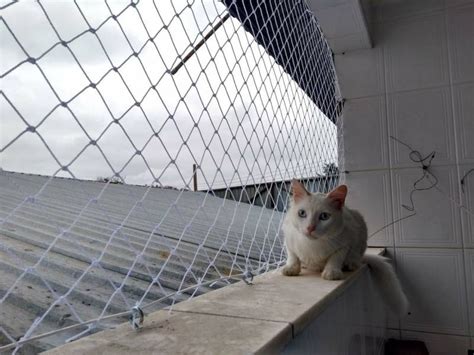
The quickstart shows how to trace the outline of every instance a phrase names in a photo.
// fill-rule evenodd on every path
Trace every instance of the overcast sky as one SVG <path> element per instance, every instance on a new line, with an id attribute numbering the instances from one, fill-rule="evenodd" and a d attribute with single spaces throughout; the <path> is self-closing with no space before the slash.
<path id="1" fill-rule="evenodd" d="M 90 1 L 49 1 L 16 3 L 1 11 L 4 22 L 0 22 L 1 56 L 0 66 L 2 94 L 0 98 L 1 118 L 0 165 L 4 170 L 93 179 L 112 175 L 115 169 L 130 184 L 150 184 L 158 177 L 161 184 L 181 187 L 192 182 L 192 165 L 195 161 L 203 168 L 199 175 L 200 188 L 207 187 L 202 174 L 212 186 L 237 185 L 274 179 L 307 176 L 318 172 L 324 163 L 336 160 L 336 129 L 291 79 L 234 19 L 228 20 L 204 46 L 174 75 L 168 73 L 189 50 L 226 12 L 225 7 L 217 1 L 141 1 L 133 8 L 128 1 Z M 27 57 L 6 27 L 6 23 L 30 57 L 37 59 L 37 65 L 26 62 L 11 70 Z M 27 124 L 36 127 L 36 132 L 26 132 Z M 58 170 L 61 165 L 69 166 L 70 173 Z M 60 101 L 67 102 L 67 107 L 58 106 Z M 12 103 L 24 120 L 15 111 L 8 101 Z M 67 41 L 66 46 L 57 43 Z"/>

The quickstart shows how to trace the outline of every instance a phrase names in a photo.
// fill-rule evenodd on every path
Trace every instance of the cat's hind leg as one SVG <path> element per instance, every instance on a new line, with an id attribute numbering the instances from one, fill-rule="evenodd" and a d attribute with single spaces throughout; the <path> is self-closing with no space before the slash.
<path id="1" fill-rule="evenodd" d="M 359 268 L 362 264 L 362 255 L 358 253 L 353 250 L 351 250 L 347 255 L 346 259 L 344 262 L 344 269 L 349 271 L 353 271 Z"/>
<path id="2" fill-rule="evenodd" d="M 363 264 L 359 261 L 351 260 L 353 261 L 349 261 L 344 264 L 344 269 L 348 271 L 354 271 L 358 269 L 358 268 Z"/>
<path id="3" fill-rule="evenodd" d="M 287 248 L 288 257 L 287 260 L 286 264 L 282 269 L 282 274 L 286 276 L 298 276 L 301 270 L 301 263 L 297 255 Z"/>

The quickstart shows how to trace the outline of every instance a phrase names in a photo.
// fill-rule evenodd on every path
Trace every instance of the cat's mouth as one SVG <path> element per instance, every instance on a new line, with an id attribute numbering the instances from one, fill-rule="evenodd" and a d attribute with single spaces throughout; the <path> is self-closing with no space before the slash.
<path id="1" fill-rule="evenodd" d="M 315 232 L 312 232 L 310 233 L 307 232 L 303 234 L 309 239 L 317 239 L 318 237 Z"/>

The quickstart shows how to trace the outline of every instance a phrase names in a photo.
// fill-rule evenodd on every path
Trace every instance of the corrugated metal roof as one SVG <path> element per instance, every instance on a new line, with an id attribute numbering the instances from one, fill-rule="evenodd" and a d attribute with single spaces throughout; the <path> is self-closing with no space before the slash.
<path id="1" fill-rule="evenodd" d="M 128 310 L 148 291 L 142 305 L 182 288 L 196 284 L 196 277 L 211 280 L 230 273 L 240 273 L 247 263 L 254 268 L 281 260 L 282 246 L 279 230 L 282 214 L 268 209 L 214 197 L 204 193 L 140 186 L 114 184 L 30 175 L 0 171 L 0 244 L 0 346 L 21 338 L 38 317 L 46 316 L 31 336 L 76 323 L 79 318 L 83 321 Z M 83 329 L 62 333 L 38 341 L 23 348 L 23 352 L 35 352 L 56 346 Z M 76 284 L 63 303 L 57 300 Z M 209 291 L 210 287 L 201 287 L 195 295 Z M 123 317 L 107 323 L 107 326 L 124 321 Z M 169 299 L 162 304 L 146 311 L 154 310 L 173 301 Z M 176 297 L 180 300 L 188 298 L 189 293 Z M 159 283 L 150 284 L 158 274 Z M 91 267 L 92 262 L 99 259 L 100 263 Z M 206 272 L 211 261 L 215 265 Z M 215 286 L 224 286 L 223 281 Z"/>

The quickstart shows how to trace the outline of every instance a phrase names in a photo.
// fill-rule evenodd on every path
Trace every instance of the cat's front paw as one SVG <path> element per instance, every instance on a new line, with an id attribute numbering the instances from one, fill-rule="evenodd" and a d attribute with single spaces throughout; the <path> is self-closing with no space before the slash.
<path id="1" fill-rule="evenodd" d="M 299 265 L 285 265 L 282 269 L 282 274 L 286 276 L 298 276 L 301 270 Z"/>
<path id="2" fill-rule="evenodd" d="M 342 271 L 337 269 L 325 269 L 322 273 L 321 275 L 324 279 L 329 280 L 339 280 L 343 278 L 343 276 L 344 276 Z"/>

